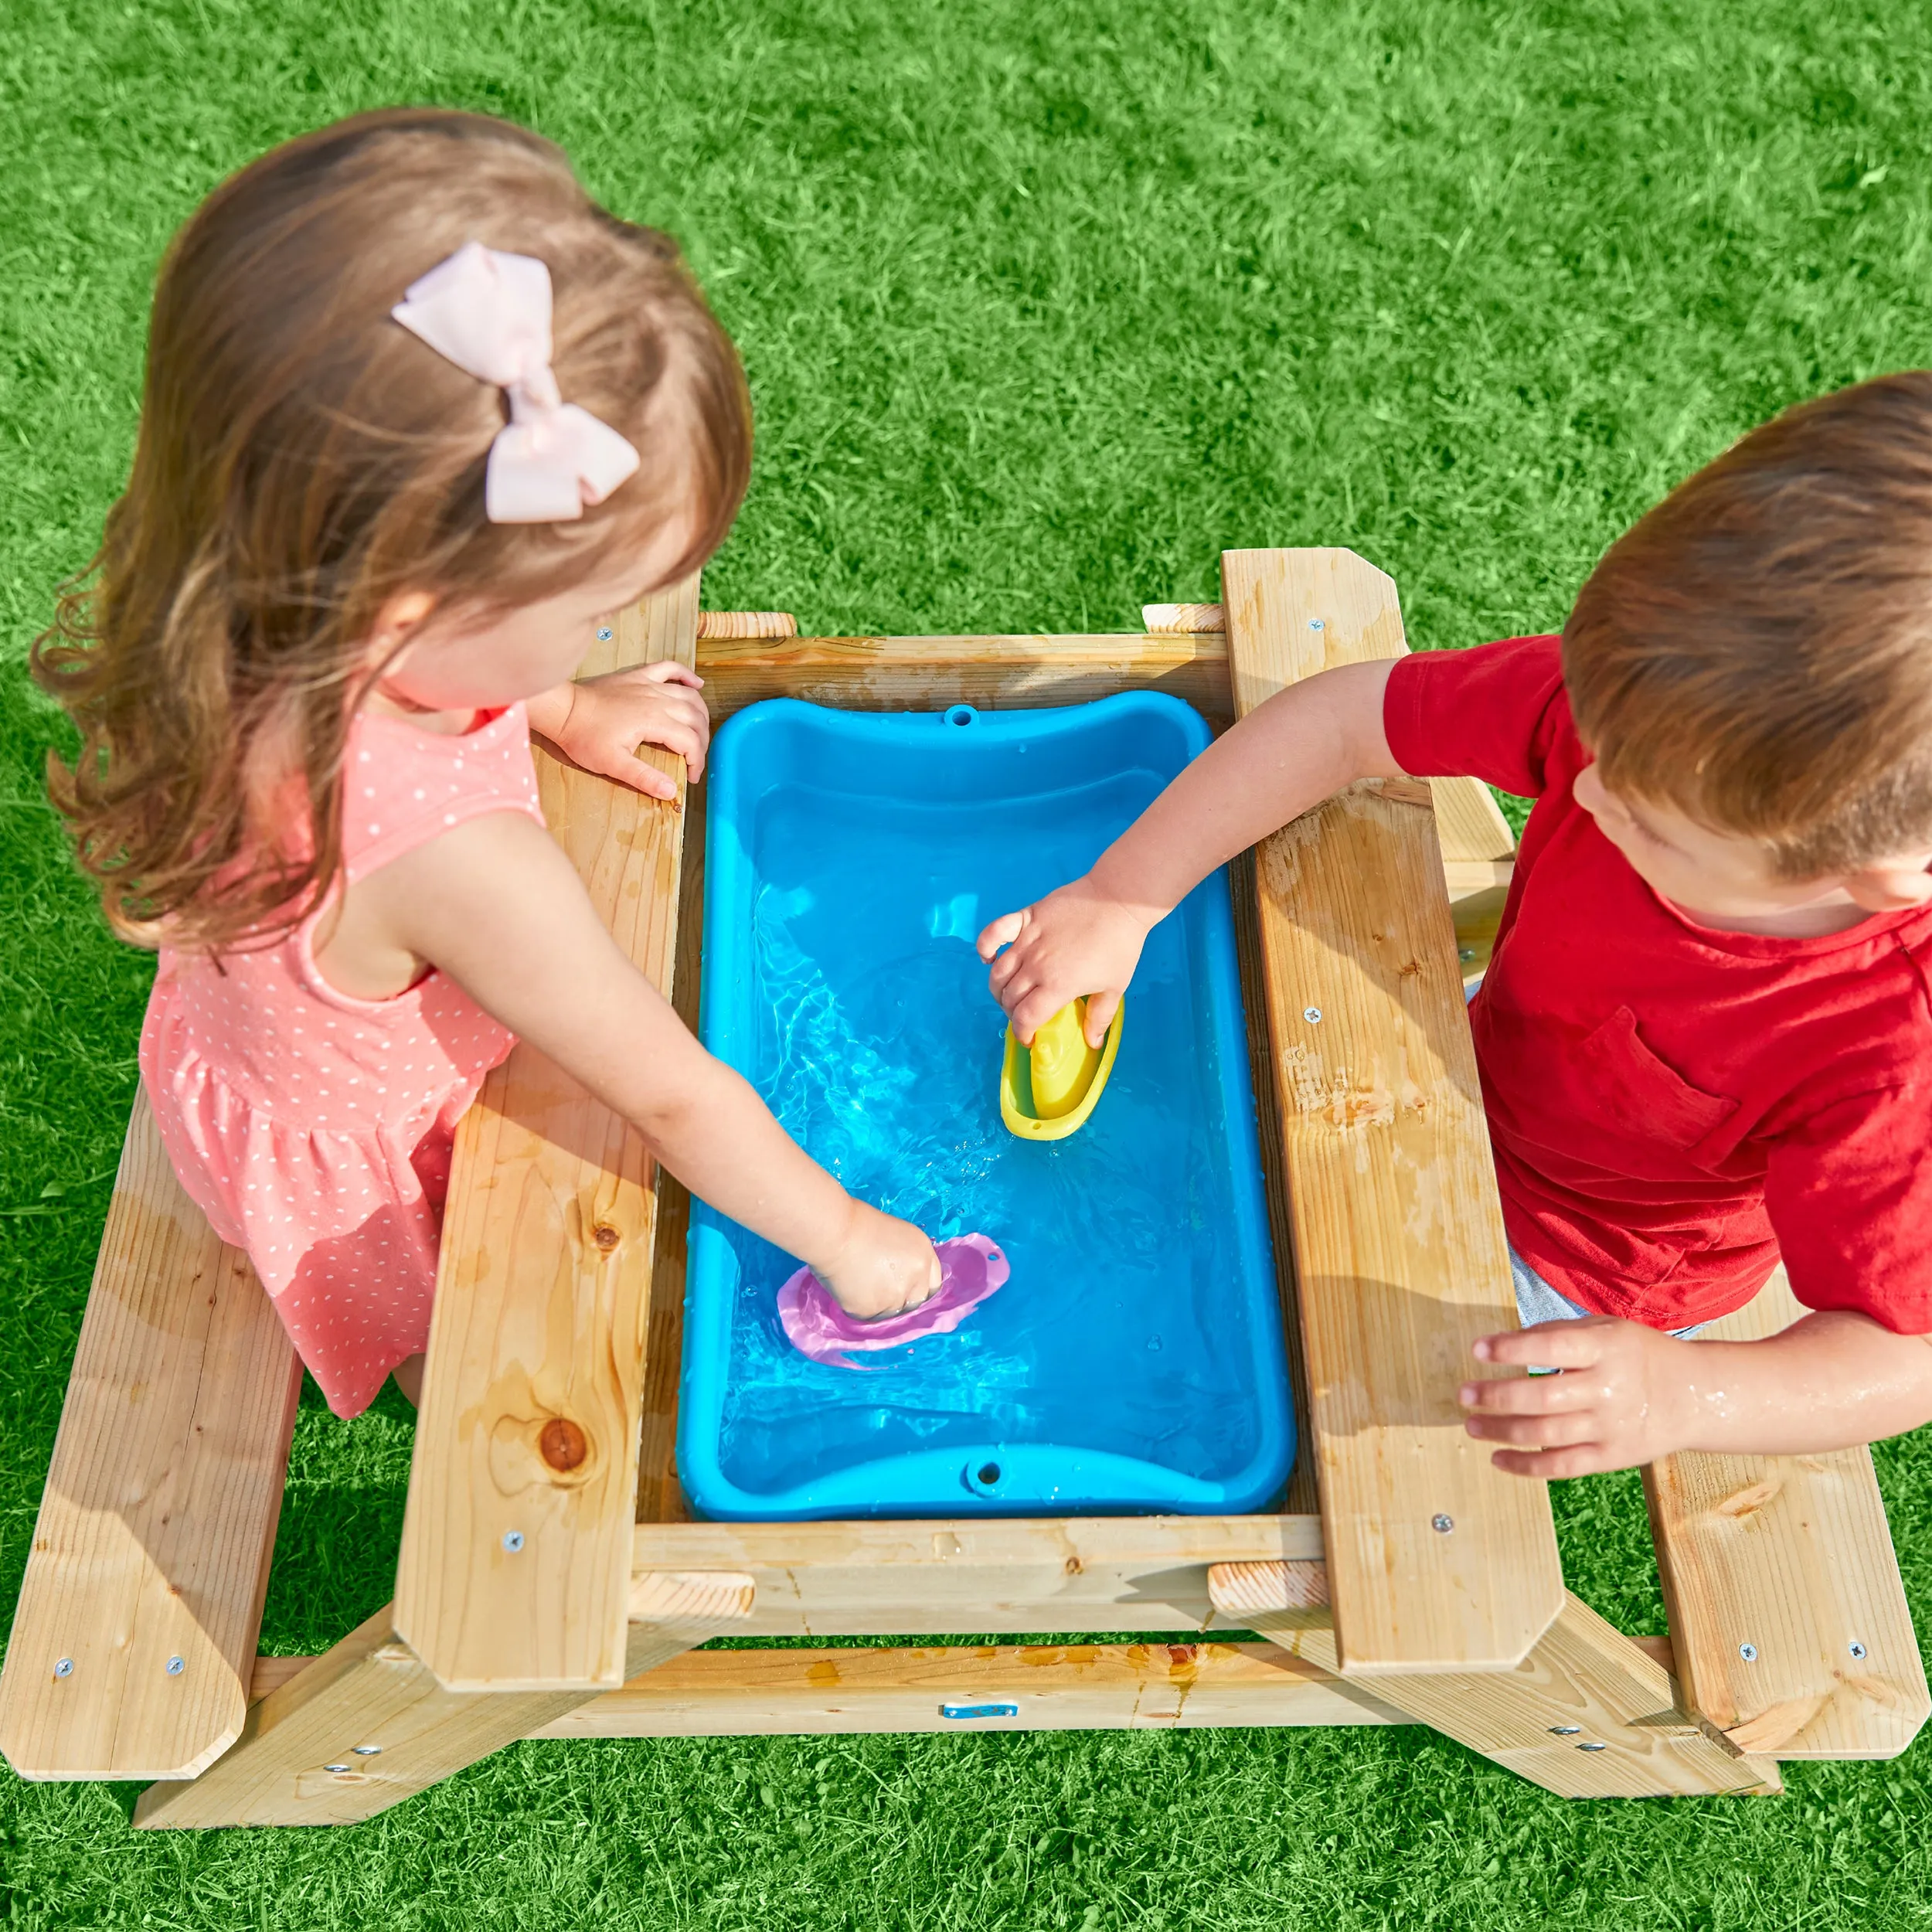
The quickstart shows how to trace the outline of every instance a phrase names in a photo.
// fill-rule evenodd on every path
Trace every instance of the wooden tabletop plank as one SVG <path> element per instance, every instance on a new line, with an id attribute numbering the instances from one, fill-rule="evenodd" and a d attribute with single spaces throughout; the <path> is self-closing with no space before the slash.
<path id="1" fill-rule="evenodd" d="M 981 709 L 1047 706 L 1082 702 L 1130 689 L 1164 690 L 1193 705 L 1213 725 L 1225 725 L 1230 719 L 1225 641 L 1219 634 L 1150 634 L 706 639 L 699 647 L 696 666 L 703 677 L 713 726 L 748 704 L 781 696 L 857 710 L 930 709 L 963 702 Z"/>
<path id="2" fill-rule="evenodd" d="M 192 1776 L 240 1734 L 283 1489 L 301 1372 L 292 1345 L 244 1255 L 222 1244 L 175 1179 L 143 1091 L 136 1097 L 0 1682 L 0 1749 L 20 1776 L 50 1780 Z"/>
<path id="3" fill-rule="evenodd" d="M 1509 1668 L 1522 1658 L 1562 1608 L 1564 1594 L 1546 1486 L 1495 1471 L 1486 1447 L 1467 1437 L 1454 1396 L 1477 1336 L 1516 1325 L 1506 1246 L 1427 784 L 1379 781 L 1350 788 L 1264 841 L 1256 864 L 1265 981 L 1294 1243 L 1328 1570 L 1343 1671 L 1351 1675 Z M 1295 680 L 1341 663 L 1400 655 L 1406 649 L 1393 582 L 1352 552 L 1331 550 L 1227 552 L 1223 577 L 1235 710 L 1242 716 Z"/>
<path id="4" fill-rule="evenodd" d="M 446 1689 L 472 1690 L 611 1687 L 623 1681 L 644 1364 L 654 1257 L 655 1167 L 640 1135 L 534 1049 L 521 1044 L 489 1078 L 458 1133 L 400 1564 L 395 1618 L 397 1634 Z M 683 816 L 683 761 L 647 749 L 643 755 L 679 780 L 679 800 L 661 802 L 538 754 L 545 815 L 621 947 L 668 994 L 676 940 Z M 623 614 L 586 673 L 666 658 L 694 662 L 697 587 L 696 577 Z"/>
<path id="5" fill-rule="evenodd" d="M 1899 1754 L 1919 1732 L 1932 1702 L 1869 1449 L 1861 1447 L 1820 1454 L 1748 1457 L 1685 1451 L 1645 1471 L 1645 1486 L 1676 1657 L 1689 1706 L 1740 1750 L 1784 1758 L 1885 1758 Z M 1752 1341 L 1778 1332 L 1804 1315 L 1781 1267 L 1752 1304 L 1704 1331 L 1710 1339 Z"/>

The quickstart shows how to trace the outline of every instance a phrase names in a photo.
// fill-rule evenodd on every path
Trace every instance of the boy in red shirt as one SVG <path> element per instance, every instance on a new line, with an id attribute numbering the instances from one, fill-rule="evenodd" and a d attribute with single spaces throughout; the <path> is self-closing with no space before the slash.
<path id="1" fill-rule="evenodd" d="M 1932 1420 L 1932 372 L 1881 378 L 1787 412 L 1688 480 L 1610 549 L 1585 585 L 1562 634 L 1332 669 L 1282 691 L 1222 737 L 1078 880 L 986 927 L 978 946 L 1021 1039 L 1077 995 L 1090 994 L 1089 1032 L 1104 1032 L 1151 926 L 1214 867 L 1348 784 L 1366 777 L 1469 774 L 1534 798 L 1491 965 L 1470 1008 L 1523 1329 L 1479 1342 L 1478 1361 L 1562 1373 L 1465 1384 L 1468 1429 L 1512 1472 L 1560 1478 L 1646 1463 L 1676 1449 L 1803 1453 L 1875 1440 Z M 1746 1304 L 1782 1257 L 1808 1318 L 1758 1343 L 1690 1342 L 1684 1332 Z"/>

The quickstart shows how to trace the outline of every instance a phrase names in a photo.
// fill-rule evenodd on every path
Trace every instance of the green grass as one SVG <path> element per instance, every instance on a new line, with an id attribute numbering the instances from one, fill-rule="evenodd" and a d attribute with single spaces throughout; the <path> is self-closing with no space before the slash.
<path id="1" fill-rule="evenodd" d="M 1600 548 L 1670 483 L 1781 405 L 1930 355 L 1932 15 L 1912 4 L 1266 0 L 15 0 L 0 53 L 0 648 L 16 667 L 59 577 L 87 558 L 129 455 L 151 274 L 165 237 L 218 178 L 274 141 L 363 105 L 421 99 L 500 111 L 556 136 L 611 205 L 680 234 L 748 361 L 761 427 L 751 499 L 706 586 L 713 607 L 789 607 L 814 631 L 1131 628 L 1141 601 L 1212 598 L 1224 546 L 1348 543 L 1398 577 L 1413 641 L 1435 648 L 1555 624 Z M 0 1916 L 29 1927 L 1214 1928 L 1916 1927 L 1932 1922 L 1932 1747 L 1889 1765 L 1793 1766 L 1783 1801 L 1566 1805 L 1419 1730 L 520 1746 L 353 1832 L 145 1837 L 127 1828 L 125 1791 L 0 1784 Z M 39 763 L 56 725 L 10 668 L 0 707 L 0 1597 L 20 1575 L 131 1087 L 148 962 L 107 940 L 39 798 Z M 326 1645 L 388 1595 L 410 1439 L 394 1397 L 344 1427 L 310 1398 L 301 1414 L 264 1644 L 287 1651 Z M 1566 1486 L 1556 1498 L 1570 1575 L 1626 1628 L 1662 1623 L 1637 1488 L 1628 1477 Z M 1910 1592 L 1932 1629 L 1932 1450 L 1909 1440 L 1879 1457 Z"/>

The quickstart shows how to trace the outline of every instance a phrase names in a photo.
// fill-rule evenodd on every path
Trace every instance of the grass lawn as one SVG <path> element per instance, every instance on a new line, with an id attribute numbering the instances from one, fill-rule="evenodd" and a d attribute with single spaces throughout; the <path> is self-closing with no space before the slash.
<path id="1" fill-rule="evenodd" d="M 761 432 L 751 498 L 706 589 L 713 607 L 788 607 L 811 631 L 1132 628 L 1141 601 L 1213 598 L 1223 546 L 1342 543 L 1396 576 L 1413 641 L 1433 648 L 1556 624 L 1600 549 L 1669 484 L 1787 402 L 1931 356 L 1932 13 L 1920 5 L 1686 0 L 957 1 L 945 7 L 880 0 L 13 0 L 0 51 L 0 1600 L 17 1590 L 130 1097 L 149 961 L 108 941 L 39 794 L 43 750 L 59 730 L 17 669 L 60 577 L 85 562 L 129 460 L 151 276 L 167 236 L 219 178 L 279 138 L 369 104 L 429 100 L 513 115 L 563 141 L 602 199 L 679 234 L 749 364 Z M 335 1832 L 136 1835 L 124 1789 L 0 1783 L 0 1920 L 35 1927 L 995 1928 L 1898 1927 L 1932 1923 L 1932 1745 L 1891 1764 L 1792 1766 L 1783 1800 L 1565 1804 L 1421 1730 L 520 1745 L 361 1828 Z M 356 1424 L 335 1423 L 309 1390 L 300 1418 L 264 1647 L 323 1648 L 389 1595 L 410 1430 L 393 1393 Z M 1637 1485 L 1628 1477 L 1563 1486 L 1556 1502 L 1572 1581 L 1628 1630 L 1663 1626 Z M 1909 1440 L 1878 1452 L 1909 1590 L 1932 1630 L 1932 1444 Z"/>

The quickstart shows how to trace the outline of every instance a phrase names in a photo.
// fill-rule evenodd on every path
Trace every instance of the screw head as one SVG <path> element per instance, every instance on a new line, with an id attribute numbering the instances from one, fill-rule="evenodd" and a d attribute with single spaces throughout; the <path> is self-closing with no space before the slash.
<path id="1" fill-rule="evenodd" d="M 1849 1645 L 1849 1653 L 1854 1660 L 1863 1660 L 1868 1655 L 1867 1648 L 1862 1642 L 1854 1641 Z"/>
<path id="2" fill-rule="evenodd" d="M 613 629 L 610 627 L 600 627 L 596 633 L 599 641 L 610 641 L 614 634 Z"/>
<path id="3" fill-rule="evenodd" d="M 321 1767 L 325 1772 L 338 1774 L 348 1772 L 351 1767 L 345 1763 L 331 1763 L 325 1764 Z"/>
<path id="4" fill-rule="evenodd" d="M 75 1668 L 73 1660 L 68 1657 L 62 1657 L 56 1661 L 53 1668 L 53 1675 L 58 1679 L 66 1679 L 73 1674 Z"/>
<path id="5" fill-rule="evenodd" d="M 1319 1023 L 1323 1017 L 1321 1009 L 1316 1006 L 1311 1005 L 1304 1009 L 1303 1016 L 1305 1021 L 1311 1024 Z"/>
<path id="6" fill-rule="evenodd" d="M 1445 1513 L 1437 1513 L 1431 1519 L 1431 1527 L 1437 1533 L 1447 1534 L 1453 1531 L 1454 1526 L 1453 1517 Z"/>
<path id="7" fill-rule="evenodd" d="M 352 1747 L 352 1755 L 366 1757 L 379 1754 L 383 1748 L 378 1745 L 366 1744 Z"/>
<path id="8" fill-rule="evenodd" d="M 1310 619 L 1308 627 L 1311 631 L 1320 631 L 1325 628 L 1325 621 L 1318 617 Z"/>
<path id="9" fill-rule="evenodd" d="M 1576 1748 L 1581 1751 L 1590 1753 L 1601 1752 L 1609 1748 L 1604 1742 L 1593 1741 L 1579 1743 Z"/>
<path id="10" fill-rule="evenodd" d="M 1551 1734 L 1560 1736 L 1574 1736 L 1580 1734 L 1581 1727 L 1563 1725 L 1549 1727 Z"/>
<path id="11" fill-rule="evenodd" d="M 515 1554 L 523 1548 L 525 1541 L 524 1532 L 513 1529 L 505 1532 L 502 1539 L 502 1546 L 507 1552 Z"/>
<path id="12" fill-rule="evenodd" d="M 165 1666 L 166 1673 L 171 1676 L 178 1676 L 185 1671 L 185 1659 L 179 1655 L 169 1657 Z"/>
<path id="13" fill-rule="evenodd" d="M 1754 1644 L 1746 1642 L 1739 1645 L 1739 1655 L 1743 1660 L 1747 1662 L 1755 1662 L 1758 1655 L 1757 1648 Z"/>

